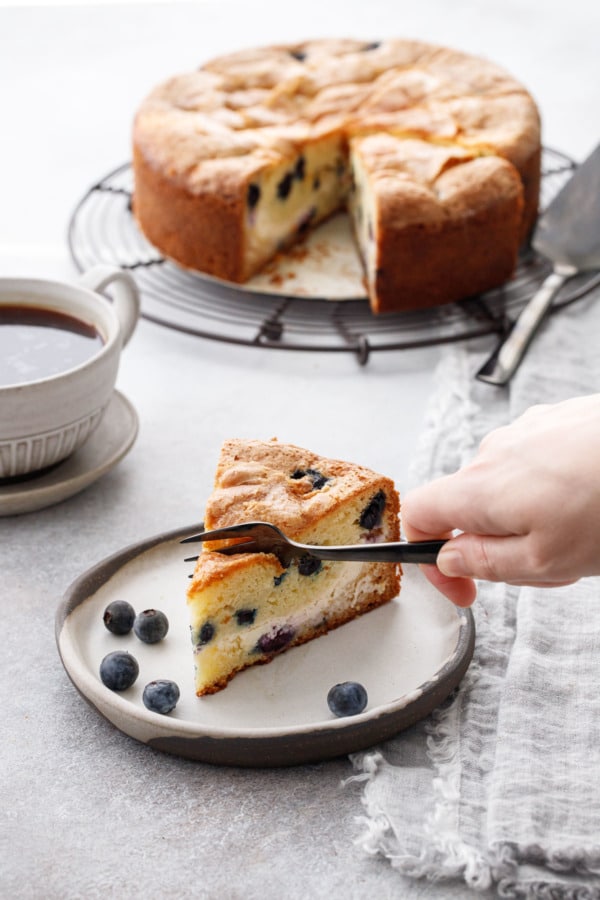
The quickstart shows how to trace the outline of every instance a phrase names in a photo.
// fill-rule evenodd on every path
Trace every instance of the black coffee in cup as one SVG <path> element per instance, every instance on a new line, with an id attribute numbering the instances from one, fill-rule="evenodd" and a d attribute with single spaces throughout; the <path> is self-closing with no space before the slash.
<path id="1" fill-rule="evenodd" d="M 102 337 L 95 327 L 69 315 L 45 308 L 20 305 L 0 305 L 0 387 L 4 387 L 38 380 L 64 372 L 85 362 L 97 353 L 103 345 Z"/>

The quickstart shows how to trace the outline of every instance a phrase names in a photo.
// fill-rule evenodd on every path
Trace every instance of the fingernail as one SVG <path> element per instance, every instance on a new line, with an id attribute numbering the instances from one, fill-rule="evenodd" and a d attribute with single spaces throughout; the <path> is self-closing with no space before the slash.
<path id="1" fill-rule="evenodd" d="M 457 549 L 451 548 L 442 548 L 437 558 L 437 567 L 443 574 L 452 577 L 458 577 L 471 575 L 467 569 L 463 555 Z"/>

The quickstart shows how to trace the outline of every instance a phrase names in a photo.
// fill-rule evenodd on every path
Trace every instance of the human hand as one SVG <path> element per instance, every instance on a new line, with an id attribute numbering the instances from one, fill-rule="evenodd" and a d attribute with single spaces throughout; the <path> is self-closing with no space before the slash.
<path id="1" fill-rule="evenodd" d="M 534 406 L 511 424 L 488 433 L 473 460 L 457 472 L 410 491 L 402 501 L 403 526 L 407 538 L 412 541 L 448 537 L 435 566 L 423 566 L 427 578 L 458 606 L 469 606 L 476 597 L 475 579 L 545 587 L 569 584 L 584 576 L 600 574 L 600 393 L 551 405 Z"/>

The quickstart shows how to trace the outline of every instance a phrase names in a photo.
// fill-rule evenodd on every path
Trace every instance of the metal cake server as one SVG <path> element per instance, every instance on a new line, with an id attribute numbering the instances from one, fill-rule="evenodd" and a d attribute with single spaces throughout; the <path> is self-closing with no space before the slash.
<path id="1" fill-rule="evenodd" d="M 254 522 L 226 527 L 193 535 L 182 540 L 181 543 L 188 543 L 235 538 L 247 539 L 214 551 L 227 555 L 258 552 L 275 554 L 284 566 L 288 566 L 294 558 L 310 557 L 321 560 L 435 564 L 439 551 L 446 541 L 438 540 L 411 542 L 368 543 L 354 545 L 330 546 L 307 545 L 293 541 L 274 525 L 262 522 Z M 187 561 L 192 561 L 198 557 L 190 557 Z"/>
<path id="2" fill-rule="evenodd" d="M 512 377 L 559 290 L 566 281 L 581 272 L 600 269 L 600 145 L 598 145 L 554 199 L 537 224 L 532 242 L 535 250 L 553 262 L 553 270 L 521 312 L 507 336 L 503 337 L 497 348 L 475 376 L 480 380 L 495 385 L 505 385 Z"/>

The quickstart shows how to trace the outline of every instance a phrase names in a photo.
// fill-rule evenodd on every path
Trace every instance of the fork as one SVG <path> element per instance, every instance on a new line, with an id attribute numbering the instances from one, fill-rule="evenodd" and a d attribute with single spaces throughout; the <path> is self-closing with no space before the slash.
<path id="1" fill-rule="evenodd" d="M 435 564 L 439 551 L 445 542 L 444 540 L 435 540 L 412 542 L 367 543 L 355 545 L 327 546 L 308 545 L 291 540 L 277 527 L 271 524 L 262 522 L 251 522 L 199 533 L 183 539 L 180 543 L 190 543 L 235 538 L 246 538 L 244 540 L 213 551 L 226 555 L 234 555 L 242 553 L 271 553 L 276 555 L 285 567 L 289 566 L 293 559 L 309 556 L 321 560 Z M 185 561 L 193 561 L 199 557 L 188 557 Z"/>

